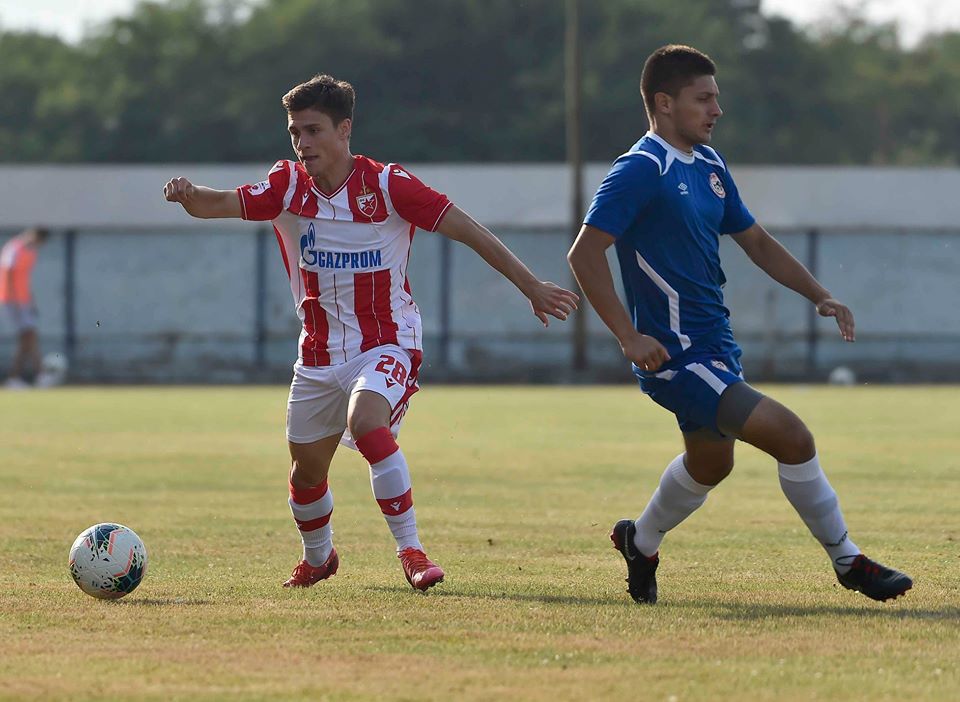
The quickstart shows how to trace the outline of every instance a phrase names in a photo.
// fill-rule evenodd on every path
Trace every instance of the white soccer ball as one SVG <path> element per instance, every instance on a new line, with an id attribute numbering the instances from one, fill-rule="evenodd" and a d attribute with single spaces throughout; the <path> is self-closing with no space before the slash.
<path id="1" fill-rule="evenodd" d="M 844 366 L 838 366 L 830 372 L 828 380 L 830 384 L 848 386 L 856 384 L 856 375 L 854 371 L 848 367 Z"/>
<path id="2" fill-rule="evenodd" d="M 125 526 L 114 523 L 101 523 L 88 528 L 77 537 L 70 551 L 69 566 L 72 577 L 81 590 L 94 597 L 101 599 L 118 599 L 130 593 L 139 586 L 147 570 L 147 554 L 144 543 L 134 531 Z"/>
<path id="3" fill-rule="evenodd" d="M 60 353 L 52 352 L 45 355 L 42 360 L 40 369 L 36 379 L 36 385 L 41 388 L 52 387 L 61 385 L 65 382 L 68 371 L 69 364 L 65 355 Z"/>

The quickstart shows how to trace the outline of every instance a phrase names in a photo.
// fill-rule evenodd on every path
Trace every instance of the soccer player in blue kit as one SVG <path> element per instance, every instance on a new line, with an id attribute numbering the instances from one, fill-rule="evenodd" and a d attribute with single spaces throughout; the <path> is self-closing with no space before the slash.
<path id="1" fill-rule="evenodd" d="M 645 62 L 640 85 L 651 129 L 631 149 L 616 160 L 598 190 L 567 259 L 584 293 L 618 340 L 645 394 L 676 415 L 686 449 L 667 466 L 653 495 L 639 519 L 618 521 L 610 536 L 627 563 L 628 592 L 636 602 L 654 604 L 657 599 L 656 571 L 663 537 L 704 503 L 709 492 L 733 470 L 735 439 L 743 440 L 776 458 L 783 493 L 828 554 L 840 584 L 881 602 L 902 595 L 913 585 L 909 576 L 868 559 L 850 538 L 835 492 L 822 471 L 812 433 L 792 411 L 745 383 L 739 359 L 741 352 L 733 337 L 721 289 L 725 282 L 718 253 L 720 235 L 729 235 L 772 279 L 806 297 L 823 317 L 835 317 L 844 341 L 854 342 L 854 316 L 757 222 L 742 202 L 725 160 L 707 144 L 720 115 L 715 65 L 709 57 L 692 47 L 671 44 L 655 51 Z M 617 297 L 605 251 L 615 246 L 630 314 Z"/>

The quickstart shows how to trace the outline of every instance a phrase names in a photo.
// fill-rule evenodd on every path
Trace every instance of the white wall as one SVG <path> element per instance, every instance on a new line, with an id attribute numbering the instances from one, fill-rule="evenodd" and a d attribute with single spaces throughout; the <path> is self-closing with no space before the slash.
<path id="1" fill-rule="evenodd" d="M 773 226 L 949 228 L 960 222 L 960 169 L 734 166 L 733 171 L 745 202 L 761 222 Z M 0 227 L 17 227 L 39 222 L 55 227 L 80 226 L 161 226 L 185 224 L 190 218 L 177 207 L 165 203 L 160 190 L 168 178 L 182 174 L 197 183 L 222 189 L 261 180 L 272 164 L 205 165 L 201 164 L 138 165 L 0 166 Z M 552 164 L 456 165 L 412 165 L 410 169 L 428 184 L 448 194 L 458 205 L 489 226 L 551 227 L 568 225 L 570 179 L 565 166 Z M 607 164 L 591 164 L 585 168 L 584 193 L 587 203 L 608 168 Z"/>
<path id="2" fill-rule="evenodd" d="M 34 274 L 44 349 L 64 349 L 67 320 L 66 228 L 77 230 L 74 258 L 75 379 L 236 381 L 265 376 L 255 358 L 263 353 L 269 378 L 285 376 L 293 359 L 298 329 L 289 289 L 268 225 L 231 221 L 197 221 L 162 199 L 162 184 L 178 173 L 219 189 L 262 179 L 270 164 L 221 166 L 175 164 L 154 166 L 0 166 L 0 244 L 21 226 L 40 222 L 55 229 Z M 795 294 L 772 283 L 725 237 L 721 253 L 728 280 L 725 296 L 750 376 L 796 378 L 811 370 L 818 377 L 840 362 L 892 379 L 960 377 L 960 170 L 748 167 L 734 170 L 746 203 L 800 260 L 809 260 L 809 228 L 819 227 L 819 277 L 858 314 L 858 344 L 842 344 L 830 320 L 815 320 L 816 351 L 811 353 L 809 305 Z M 449 363 L 454 372 L 495 377 L 507 370 L 530 369 L 530 376 L 557 380 L 570 365 L 571 325 L 554 324 L 541 330 L 519 293 L 464 246 L 451 247 L 451 290 L 442 291 L 441 237 L 420 233 L 415 239 L 409 277 L 423 315 L 427 371 L 439 366 L 443 326 L 440 313 L 445 301 L 450 304 Z M 567 222 L 569 177 L 563 165 L 428 165 L 410 168 L 489 226 L 540 276 L 565 285 L 571 281 L 564 257 L 574 230 Z M 590 363 L 614 377 L 628 377 L 617 347 L 595 314 L 588 315 Z M 265 232 L 267 250 L 264 289 L 256 285 L 257 231 Z M 12 336 L 5 319 L 0 319 L 0 367 L 10 356 Z M 590 165 L 585 178 L 586 201 L 606 171 L 606 165 Z M 266 347 L 256 347 L 258 304 L 263 306 Z"/>

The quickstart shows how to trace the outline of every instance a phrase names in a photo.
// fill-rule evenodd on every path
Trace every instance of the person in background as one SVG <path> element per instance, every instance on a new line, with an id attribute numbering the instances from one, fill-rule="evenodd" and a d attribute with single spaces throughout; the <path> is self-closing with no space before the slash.
<path id="1" fill-rule="evenodd" d="M 38 251 L 48 237 L 48 230 L 42 227 L 32 227 L 11 238 L 0 250 L 0 304 L 4 307 L 17 335 L 16 348 L 6 384 L 8 388 L 26 388 L 30 385 L 24 378 L 38 375 L 41 363 L 37 327 L 38 314 L 31 288 L 31 279 Z"/>

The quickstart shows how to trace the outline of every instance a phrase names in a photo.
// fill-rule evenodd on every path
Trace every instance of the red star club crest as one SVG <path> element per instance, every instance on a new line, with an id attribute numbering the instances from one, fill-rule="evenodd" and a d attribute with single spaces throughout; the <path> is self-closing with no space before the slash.
<path id="1" fill-rule="evenodd" d="M 356 199 L 357 206 L 360 212 L 369 217 L 373 216 L 377 209 L 377 202 L 376 193 L 372 192 L 367 193 L 363 193 L 357 196 Z"/>

